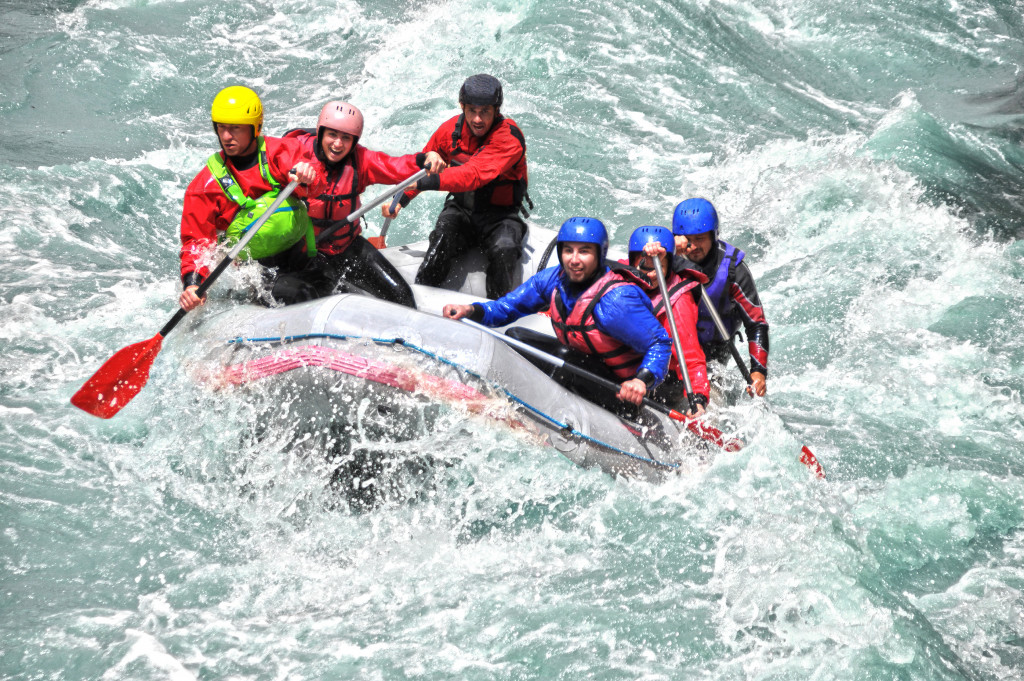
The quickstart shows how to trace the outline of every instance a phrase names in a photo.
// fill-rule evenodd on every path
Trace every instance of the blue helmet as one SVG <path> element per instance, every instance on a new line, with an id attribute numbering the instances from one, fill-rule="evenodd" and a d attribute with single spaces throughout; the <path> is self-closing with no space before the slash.
<path id="1" fill-rule="evenodd" d="M 659 242 L 669 253 L 673 252 L 674 238 L 672 233 L 668 228 L 660 226 L 643 226 L 636 229 L 632 234 L 629 241 L 629 251 L 634 252 L 643 251 L 645 244 L 653 242 Z"/>
<path id="2" fill-rule="evenodd" d="M 643 226 L 635 229 L 630 238 L 628 248 L 630 255 L 630 260 L 632 263 L 633 253 L 642 252 L 646 244 L 653 242 L 659 242 L 666 251 L 671 268 L 671 261 L 674 248 L 674 238 L 672 233 L 668 228 L 660 226 Z"/>
<path id="3" fill-rule="evenodd" d="M 718 221 L 717 213 L 713 205 L 704 198 L 692 198 L 679 203 L 675 209 L 672 230 L 675 235 L 695 235 L 710 232 L 716 232 L 715 237 L 717 237 Z"/>
<path id="4" fill-rule="evenodd" d="M 608 238 L 606 229 L 602 222 L 594 218 L 584 217 L 572 217 L 563 223 L 557 235 L 557 245 L 558 253 L 561 254 L 562 242 L 577 242 L 598 244 L 601 262 L 606 259 L 608 248 Z"/>

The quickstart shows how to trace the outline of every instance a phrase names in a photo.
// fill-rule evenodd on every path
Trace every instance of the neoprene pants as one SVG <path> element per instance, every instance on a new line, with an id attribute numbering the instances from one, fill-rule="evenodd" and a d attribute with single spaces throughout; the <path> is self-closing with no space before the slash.
<path id="1" fill-rule="evenodd" d="M 415 302 L 411 288 L 395 267 L 362 236 L 357 236 L 345 251 L 336 255 L 319 254 L 311 259 L 301 252 L 301 244 L 275 263 L 280 269 L 270 288 L 275 300 L 287 305 L 333 294 L 347 283 L 379 299 L 415 308 Z"/>
<path id="2" fill-rule="evenodd" d="M 521 257 L 523 239 L 526 233 L 526 226 L 516 213 L 470 213 L 459 205 L 453 198 L 449 198 L 438 216 L 435 228 L 430 234 L 428 250 L 416 276 L 416 284 L 438 287 L 442 285 L 449 273 L 454 259 L 471 247 L 478 246 L 483 250 L 488 263 L 486 271 L 486 296 L 491 299 L 497 299 L 512 290 L 515 272 Z"/>

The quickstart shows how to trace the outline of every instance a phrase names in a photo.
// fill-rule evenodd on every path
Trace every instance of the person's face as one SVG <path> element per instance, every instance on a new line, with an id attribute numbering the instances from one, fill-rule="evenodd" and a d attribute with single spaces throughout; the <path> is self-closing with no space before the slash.
<path id="1" fill-rule="evenodd" d="M 493 124 L 498 110 L 493 105 L 476 105 L 464 104 L 460 106 L 465 116 L 465 122 L 469 127 L 472 134 L 477 137 L 481 137 L 487 134 Z"/>
<path id="2" fill-rule="evenodd" d="M 322 151 L 329 162 L 334 163 L 341 161 L 349 154 L 353 147 L 356 139 L 353 135 L 329 128 L 324 128 L 321 143 Z"/>
<path id="3" fill-rule="evenodd" d="M 562 244 L 561 257 L 561 262 L 564 270 L 572 283 L 582 283 L 591 278 L 597 270 L 599 262 L 599 252 L 597 244 L 577 242 L 566 242 Z"/>
<path id="4" fill-rule="evenodd" d="M 246 124 L 226 124 L 216 123 L 216 129 L 220 143 L 226 155 L 230 157 L 244 156 L 255 152 L 256 140 L 253 126 Z"/>
<path id="5" fill-rule="evenodd" d="M 631 258 L 631 265 L 641 270 L 649 279 L 652 283 L 657 284 L 657 275 L 654 266 L 654 258 L 641 253 Z M 662 268 L 662 273 L 666 278 L 668 275 L 668 259 L 667 254 L 661 253 L 657 258 Z"/>
<path id="6" fill-rule="evenodd" d="M 707 232 L 700 234 L 686 236 L 687 245 L 683 253 L 692 261 L 699 264 L 705 260 L 709 254 L 713 243 L 712 232 Z"/>

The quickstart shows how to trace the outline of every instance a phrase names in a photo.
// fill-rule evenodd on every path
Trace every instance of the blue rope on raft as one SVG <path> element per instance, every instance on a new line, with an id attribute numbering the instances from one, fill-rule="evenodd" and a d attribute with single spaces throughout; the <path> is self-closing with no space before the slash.
<path id="1" fill-rule="evenodd" d="M 228 344 L 260 343 L 267 342 L 286 342 L 316 339 L 351 340 L 368 340 L 378 344 L 399 345 L 413 350 L 423 355 L 464 372 L 502 392 L 510 399 L 541 418 L 556 426 L 562 432 L 628 457 L 651 464 L 671 469 L 679 468 L 679 464 L 663 462 L 629 452 L 584 433 L 573 427 L 568 423 L 562 422 L 523 400 L 503 386 L 480 375 L 467 367 L 428 350 L 408 342 L 401 338 L 371 338 L 338 334 L 302 334 L 298 335 L 256 338 L 244 338 L 240 337 L 227 341 Z"/>

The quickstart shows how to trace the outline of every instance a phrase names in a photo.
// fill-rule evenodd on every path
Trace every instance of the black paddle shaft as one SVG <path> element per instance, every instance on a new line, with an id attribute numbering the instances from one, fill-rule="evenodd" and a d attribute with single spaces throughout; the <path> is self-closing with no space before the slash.
<path id="1" fill-rule="evenodd" d="M 618 394 L 621 385 L 584 369 L 576 366 L 535 347 L 529 344 L 501 333 L 464 317 L 461 321 L 499 339 L 512 346 L 518 348 L 555 366 L 592 381 L 601 386 Z M 643 404 L 648 407 L 667 415 L 677 420 L 681 415 L 676 409 L 643 397 Z"/>
<path id="2" fill-rule="evenodd" d="M 709 313 L 718 332 L 726 342 L 733 357 L 748 385 L 752 384 L 752 377 L 733 341 L 733 338 L 727 333 L 720 315 L 712 302 L 703 285 L 700 285 L 702 300 Z"/>

